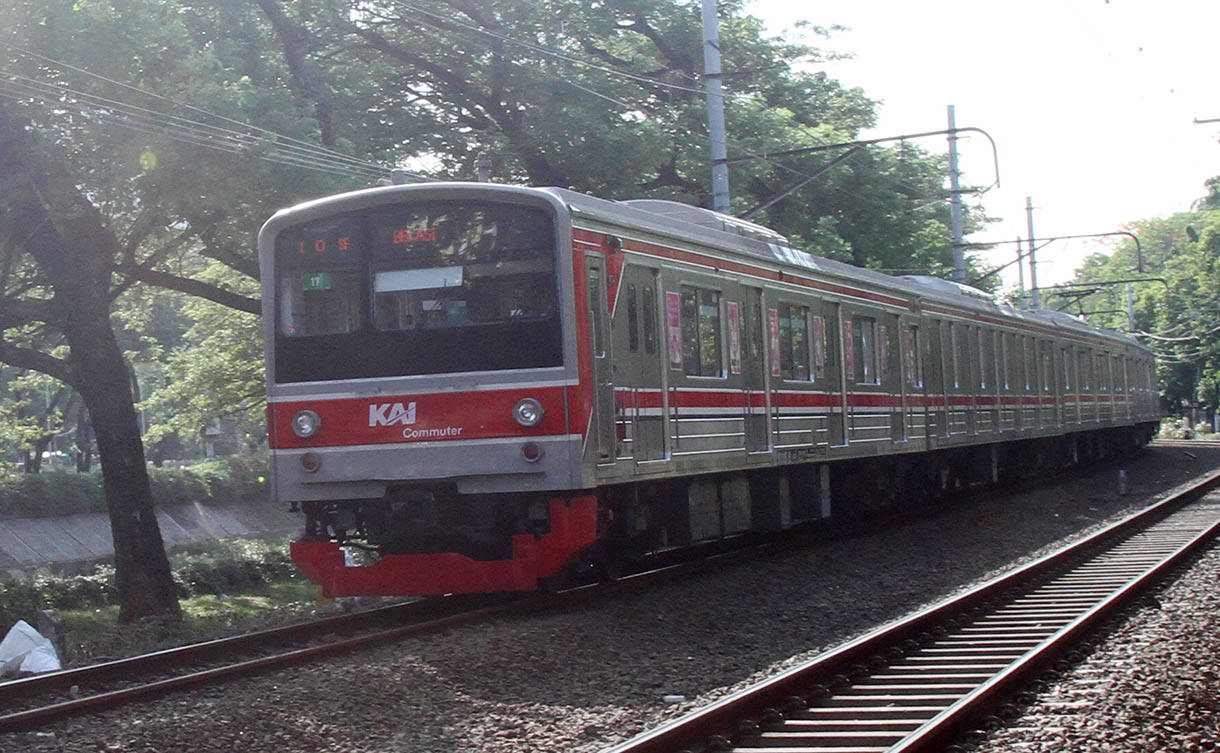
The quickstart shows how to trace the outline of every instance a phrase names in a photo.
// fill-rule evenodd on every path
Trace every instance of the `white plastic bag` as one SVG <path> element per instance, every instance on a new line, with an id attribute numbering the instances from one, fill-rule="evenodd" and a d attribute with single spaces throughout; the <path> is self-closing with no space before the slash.
<path id="1" fill-rule="evenodd" d="M 61 664 L 55 648 L 52 642 L 23 620 L 19 620 L 10 630 L 0 643 L 0 676 L 9 676 L 21 673 L 39 673 L 60 670 Z"/>

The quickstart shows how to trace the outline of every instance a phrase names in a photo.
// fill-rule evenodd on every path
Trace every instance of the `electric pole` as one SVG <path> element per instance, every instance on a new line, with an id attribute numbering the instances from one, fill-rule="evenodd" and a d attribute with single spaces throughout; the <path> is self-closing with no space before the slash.
<path id="1" fill-rule="evenodd" d="M 965 284 L 964 243 L 960 183 L 957 149 L 957 135 L 955 121 L 955 109 L 953 105 L 948 105 L 949 151 L 949 165 L 951 188 L 951 226 L 953 241 L 954 281 Z"/>
<path id="2" fill-rule="evenodd" d="M 1028 255 L 1029 259 L 1030 276 L 1031 306 L 1035 309 L 1040 308 L 1040 295 L 1037 284 L 1035 250 L 1035 236 L 1033 228 L 1033 213 L 1032 198 L 1027 196 L 1026 206 L 1027 216 L 1027 225 L 1029 237 L 1029 251 Z"/>
<path id="3" fill-rule="evenodd" d="M 725 214 L 730 214 L 728 167 L 724 161 L 727 157 L 727 140 L 722 89 L 721 60 L 719 45 L 717 6 L 716 0 L 702 0 L 702 20 L 704 43 L 705 80 L 710 141 L 713 210 Z"/>

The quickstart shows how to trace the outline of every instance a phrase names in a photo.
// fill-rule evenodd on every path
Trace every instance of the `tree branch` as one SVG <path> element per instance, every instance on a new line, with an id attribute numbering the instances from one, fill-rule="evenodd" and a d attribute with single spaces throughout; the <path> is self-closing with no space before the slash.
<path id="1" fill-rule="evenodd" d="M 73 369 L 67 361 L 52 356 L 42 351 L 17 346 L 0 338 L 0 362 L 19 368 L 27 369 L 48 375 L 77 390 L 79 382 Z"/>
<path id="2" fill-rule="evenodd" d="M 236 310 L 261 316 L 261 300 L 240 295 L 200 281 L 133 265 L 125 265 L 117 268 L 117 272 L 128 277 L 153 286 L 174 290 L 205 299 Z"/>

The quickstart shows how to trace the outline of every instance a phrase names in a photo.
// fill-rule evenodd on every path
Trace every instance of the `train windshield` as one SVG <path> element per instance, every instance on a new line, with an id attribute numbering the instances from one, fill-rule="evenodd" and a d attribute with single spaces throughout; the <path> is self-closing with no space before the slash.
<path id="1" fill-rule="evenodd" d="M 287 382 L 546 367 L 562 364 L 555 267 L 555 226 L 549 212 L 521 205 L 483 202 L 432 201 L 393 205 L 340 215 L 288 229 L 276 238 L 277 289 L 276 380 Z"/>

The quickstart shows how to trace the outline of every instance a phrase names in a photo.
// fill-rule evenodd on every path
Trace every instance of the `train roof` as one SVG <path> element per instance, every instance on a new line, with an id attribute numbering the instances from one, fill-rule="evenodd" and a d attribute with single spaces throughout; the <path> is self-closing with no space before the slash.
<path id="1" fill-rule="evenodd" d="M 528 195 L 566 207 L 575 218 L 616 228 L 622 233 L 627 228 L 638 235 L 696 243 L 726 253 L 817 274 L 851 286 L 861 285 L 921 302 L 931 302 L 976 313 L 1025 322 L 1039 327 L 1076 332 L 1081 336 L 1104 337 L 1143 349 L 1139 342 L 1125 333 L 1093 327 L 1079 318 L 1061 311 L 1020 309 L 996 302 L 988 293 L 966 285 L 933 277 L 912 275 L 898 277 L 814 255 L 791 246 L 788 238 L 766 227 L 706 209 L 672 201 L 647 199 L 616 201 L 602 199 L 568 189 L 548 187 L 532 187 L 486 183 L 436 183 L 397 185 L 365 189 L 304 203 L 278 212 L 266 225 L 266 229 L 322 211 L 336 199 L 368 205 L 391 201 L 394 194 L 422 191 L 443 192 L 491 198 L 507 194 Z"/>
<path id="2" fill-rule="evenodd" d="M 862 283 L 923 301 L 932 301 L 954 307 L 1026 322 L 1048 328 L 1071 331 L 1088 336 L 1103 336 L 1142 348 L 1138 341 L 1123 332 L 1091 326 L 1080 318 L 1064 312 L 1044 309 L 1019 309 L 997 302 L 986 292 L 964 284 L 929 276 L 909 275 L 898 277 L 814 255 L 792 247 L 786 237 L 768 228 L 703 208 L 662 200 L 644 200 L 610 201 L 563 189 L 540 189 L 558 196 L 577 216 L 584 215 L 616 224 L 625 224 L 665 236 L 693 239 L 726 251 L 782 265 L 801 268 L 857 285 Z"/>

